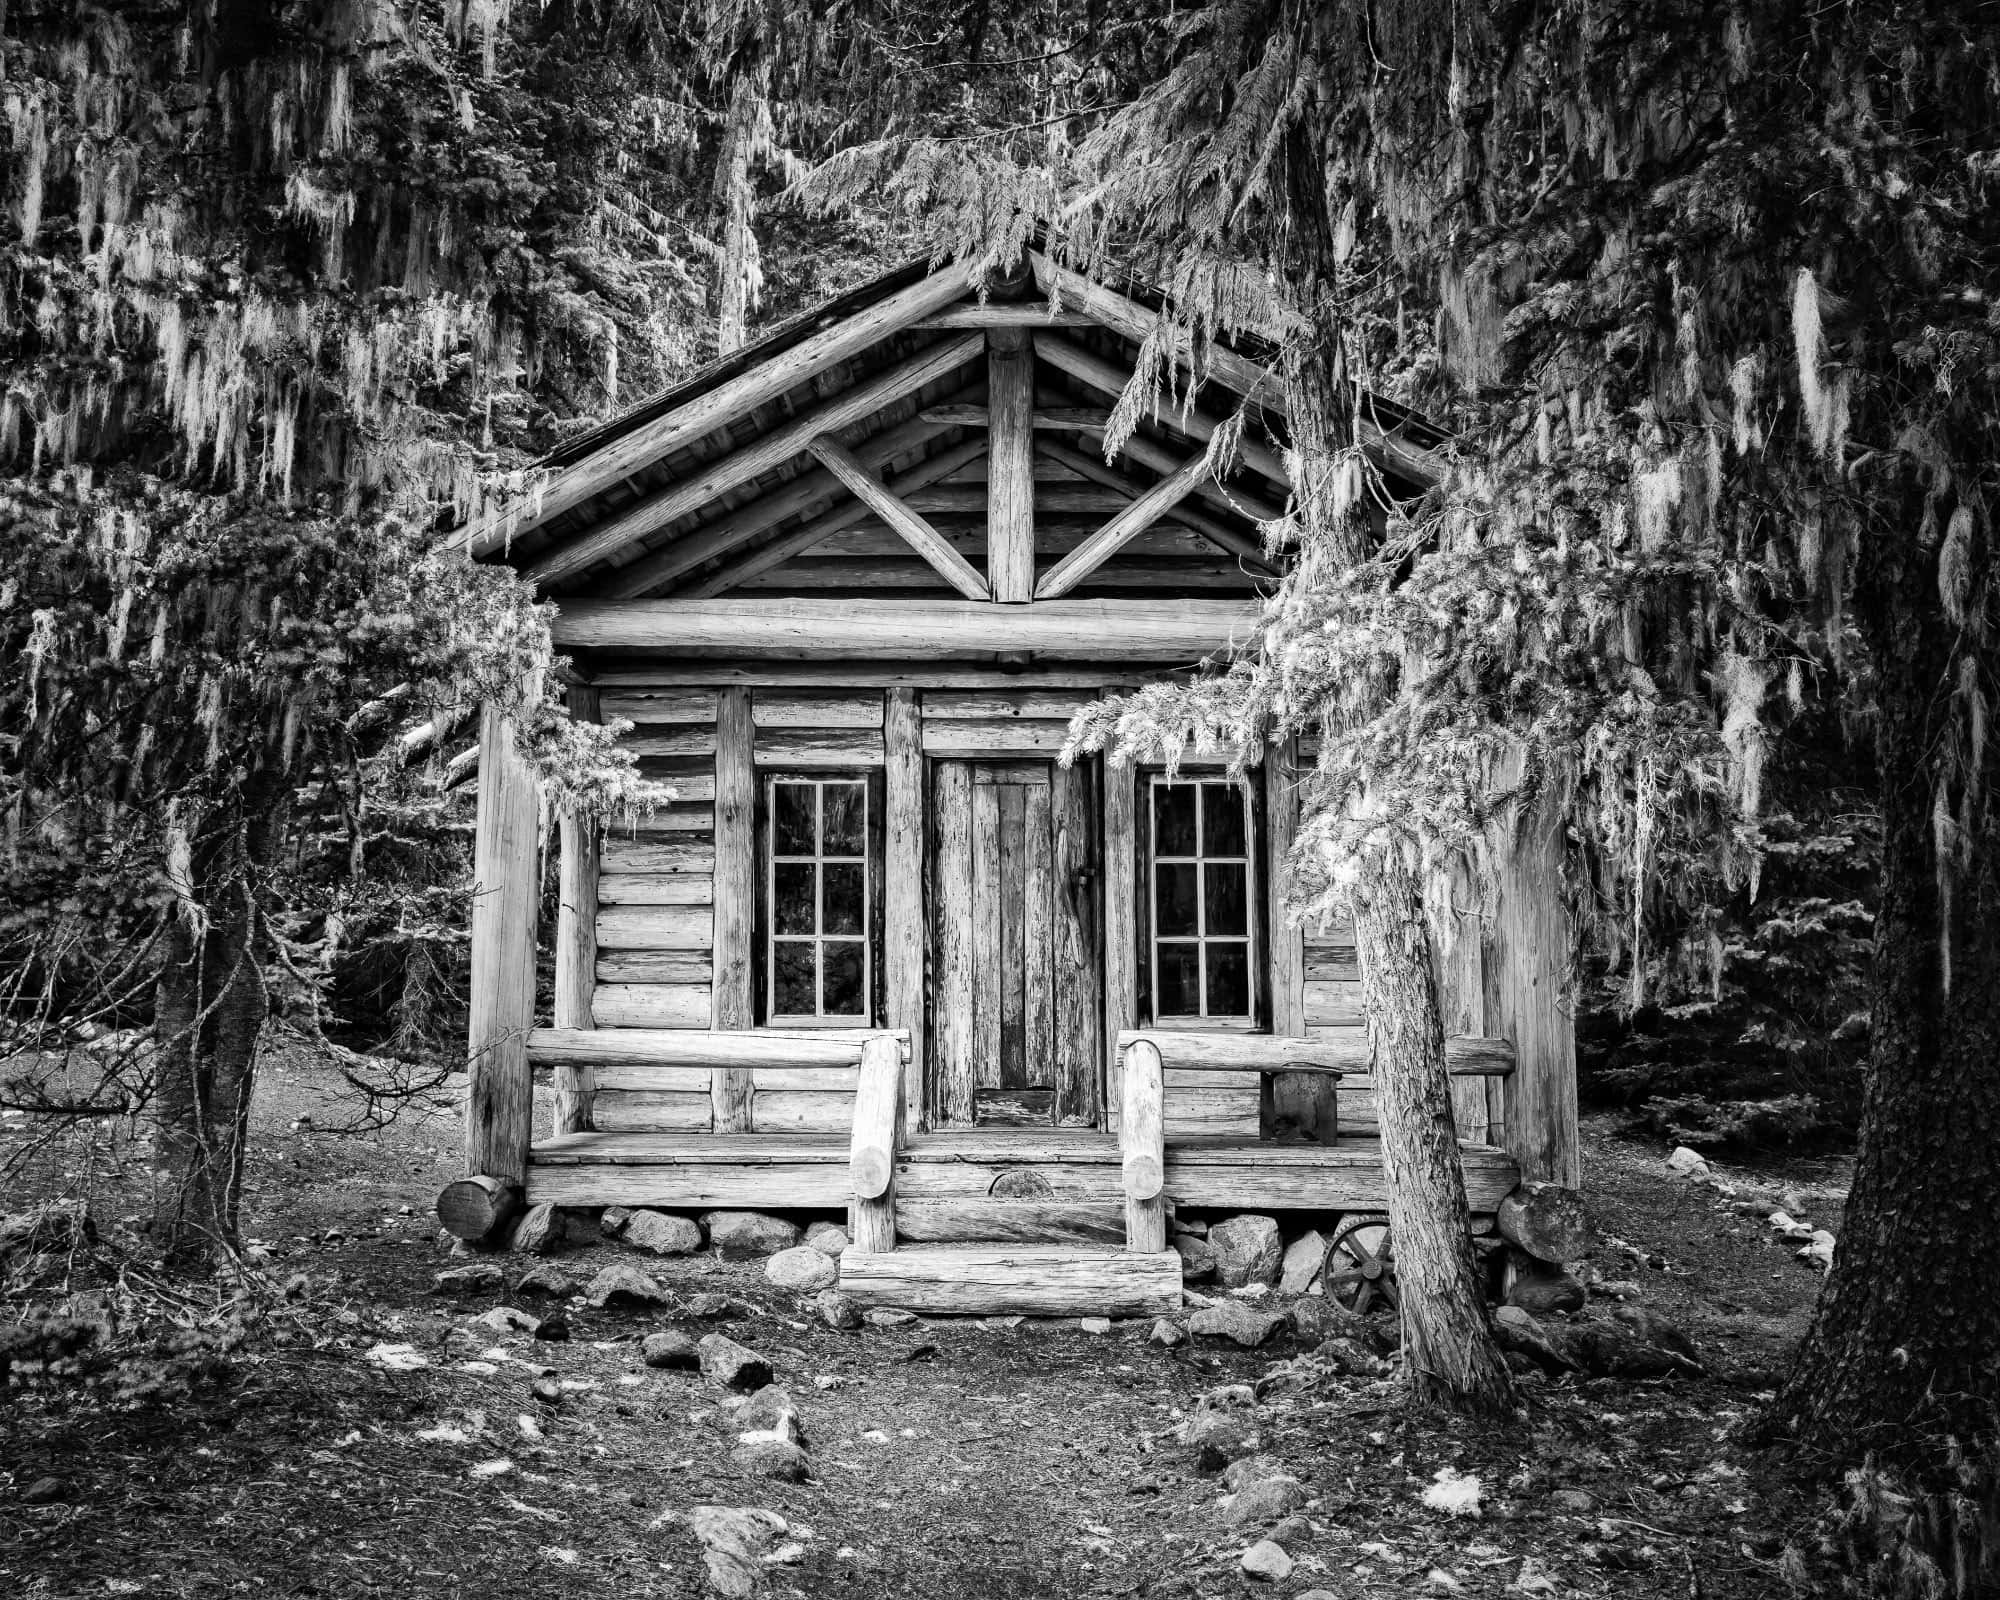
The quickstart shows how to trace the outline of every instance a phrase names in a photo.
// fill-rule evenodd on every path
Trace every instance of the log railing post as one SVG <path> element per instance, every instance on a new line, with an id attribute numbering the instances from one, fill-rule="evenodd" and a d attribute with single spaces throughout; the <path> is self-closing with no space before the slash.
<path id="1" fill-rule="evenodd" d="M 1103 965 L 1107 1088 L 1105 1103 L 1113 1131 L 1117 1130 L 1122 1110 L 1120 1034 L 1136 1025 L 1137 949 L 1135 861 L 1138 799 L 1135 769 L 1129 764 L 1114 764 L 1107 755 L 1102 764 L 1104 852 L 1102 887 Z"/>
<path id="2" fill-rule="evenodd" d="M 914 690 L 896 687 L 887 693 L 884 722 L 885 791 L 884 908 L 884 983 L 887 1026 L 910 1031 L 910 1051 L 904 1091 L 905 1116 L 911 1126 L 920 1126 L 924 1112 L 921 1089 L 926 1058 L 924 945 L 926 922 L 924 899 L 925 807 L 920 711 Z"/>
<path id="3" fill-rule="evenodd" d="M 559 821 L 560 845 L 553 1018 L 555 1028 L 593 1029 L 599 860 L 599 820 L 588 815 L 565 811 Z M 554 1134 L 560 1135 L 592 1131 L 596 1070 L 590 1065 L 564 1065 L 555 1070 Z M 596 722 L 600 716 L 596 689 L 575 686 L 568 691 L 568 713 L 578 722 Z"/>
<path id="4" fill-rule="evenodd" d="M 756 892 L 754 725 L 749 690 L 735 686 L 719 691 L 716 714 L 715 757 L 712 1000 L 712 1027 L 716 1030 L 744 1030 L 754 1027 L 753 956 Z M 711 1082 L 714 1132 L 739 1133 L 751 1131 L 753 1080 L 747 1071 L 717 1067 Z"/>
<path id="5" fill-rule="evenodd" d="M 1164 1184 L 1164 1073 L 1159 1048 L 1148 1038 L 1135 1039 L 1124 1051 L 1122 1078 L 1122 1114 L 1119 1131 L 1128 1251 L 1160 1252 L 1167 1247 Z"/>
<path id="6" fill-rule="evenodd" d="M 540 818 L 537 780 L 531 765 L 516 747 L 512 723 L 489 705 L 482 714 L 471 933 L 467 1089 L 465 1131 L 467 1172 L 514 1187 L 523 1184 L 533 1129 L 533 1088 L 526 1043 L 533 1016 Z"/>
<path id="7" fill-rule="evenodd" d="M 895 1168 L 902 1140 L 904 1110 L 902 1049 L 896 1035 L 872 1035 L 863 1046 L 855 1098 L 850 1167 L 854 1198 L 850 1216 L 851 1250 L 866 1254 L 892 1251 L 895 1241 Z"/>

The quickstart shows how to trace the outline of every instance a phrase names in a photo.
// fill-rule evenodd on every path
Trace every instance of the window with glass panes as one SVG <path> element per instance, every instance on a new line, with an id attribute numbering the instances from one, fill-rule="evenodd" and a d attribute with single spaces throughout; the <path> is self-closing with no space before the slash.
<path id="1" fill-rule="evenodd" d="M 1154 1015 L 1157 1020 L 1201 1018 L 1254 1021 L 1252 856 L 1250 795 L 1244 785 L 1227 781 L 1188 781 L 1154 777 L 1150 787 L 1151 880 L 1149 885 L 1151 970 Z"/>
<path id="2" fill-rule="evenodd" d="M 768 781 L 767 1019 L 772 1022 L 867 1025 L 872 980 L 869 929 L 870 884 L 868 786 L 864 779 L 773 777 Z"/>

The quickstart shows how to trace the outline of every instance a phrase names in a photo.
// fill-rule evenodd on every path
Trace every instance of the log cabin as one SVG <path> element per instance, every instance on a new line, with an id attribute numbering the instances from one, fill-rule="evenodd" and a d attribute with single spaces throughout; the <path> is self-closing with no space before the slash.
<path id="1" fill-rule="evenodd" d="M 499 1205 L 848 1211 L 852 1238 L 840 1282 L 862 1302 L 931 1311 L 1143 1313 L 1180 1305 L 1180 1259 L 1167 1245 L 1174 1208 L 1311 1212 L 1379 1223 L 1386 1196 L 1352 938 L 1341 926 L 1298 928 L 1283 910 L 1301 751 L 1274 747 L 1247 777 L 1189 759 L 1174 771 L 1060 756 L 1071 713 L 1100 695 L 1217 660 L 1246 632 L 1272 576 L 1258 528 L 1288 496 L 1283 395 L 1256 340 L 1216 346 L 1194 405 L 1160 405 L 1107 463 L 1104 431 L 1159 316 L 1145 287 L 1093 284 L 1032 252 L 1021 272 L 974 287 L 961 269 L 898 268 L 552 454 L 537 488 L 459 533 L 471 559 L 508 562 L 554 602 L 572 715 L 631 725 L 622 740 L 676 799 L 636 828 L 559 818 L 552 1016 L 534 1013 L 543 818 L 534 778 L 493 710 L 481 728 L 467 1118 L 467 1178 Z M 1551 858 L 1530 839 L 1503 871 L 1497 912 L 1442 906 L 1436 919 L 1463 1171 L 1477 1227 L 1523 1179 L 1576 1183 L 1574 1072 Z M 1366 415 L 1363 442 L 1402 492 L 1436 480 L 1436 430 L 1384 403 Z M 1243 400 L 1251 418 L 1226 477 L 1211 473 L 1207 440 Z M 533 1083 L 553 1085 L 553 1132 L 533 1135 Z M 453 1225 L 475 1233 L 493 1220 L 475 1207 Z"/>

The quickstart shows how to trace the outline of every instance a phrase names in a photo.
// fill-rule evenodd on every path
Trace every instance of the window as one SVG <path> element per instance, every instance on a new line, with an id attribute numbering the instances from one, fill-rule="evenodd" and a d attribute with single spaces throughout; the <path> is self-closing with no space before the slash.
<path id="1" fill-rule="evenodd" d="M 869 784 L 860 778 L 772 777 L 767 792 L 768 835 L 766 1016 L 774 1024 L 867 1026 L 872 985 Z"/>
<path id="2" fill-rule="evenodd" d="M 1245 784 L 1223 780 L 1174 781 L 1157 775 L 1150 782 L 1151 877 L 1148 884 L 1150 961 L 1154 1019 L 1215 1019 L 1247 1024 L 1254 1022 L 1254 914 L 1251 799 Z"/>

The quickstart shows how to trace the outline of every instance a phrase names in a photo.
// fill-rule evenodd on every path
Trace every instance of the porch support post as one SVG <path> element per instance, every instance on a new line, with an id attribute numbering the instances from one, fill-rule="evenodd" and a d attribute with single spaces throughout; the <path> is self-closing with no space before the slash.
<path id="1" fill-rule="evenodd" d="M 523 1184 L 532 1137 L 533 1092 L 525 1039 L 533 1019 L 540 816 L 537 779 L 532 767 L 515 746 L 512 724 L 490 705 L 482 710 L 470 961 L 467 1099 L 465 1125 L 467 1173 L 514 1186 Z"/>
<path id="2" fill-rule="evenodd" d="M 1104 828 L 1103 896 L 1105 1041 L 1108 1060 L 1107 1072 L 1106 1115 L 1114 1130 L 1121 1126 L 1124 1100 L 1119 1042 L 1120 1034 L 1136 1025 L 1136 950 L 1138 935 L 1136 924 L 1135 868 L 1137 809 L 1136 774 L 1131 764 L 1115 764 L 1107 758 L 1103 764 Z"/>
<path id="3" fill-rule="evenodd" d="M 1266 830 L 1265 872 L 1267 891 L 1271 1027 L 1274 1036 L 1303 1037 L 1306 1033 L 1303 929 L 1285 919 L 1285 900 L 1289 882 L 1289 858 L 1299 824 L 1298 770 L 1294 741 L 1268 748 L 1264 759 Z M 1272 1112 L 1313 1133 L 1337 1128 L 1337 1080 L 1320 1073 L 1278 1073 L 1271 1076 Z"/>
<path id="4" fill-rule="evenodd" d="M 1035 597 L 1033 422 L 1034 398 L 1033 359 L 1030 334 L 1024 328 L 994 328 L 987 331 L 989 459 L 988 482 L 988 580 L 994 601 L 1019 604 Z"/>
<path id="5" fill-rule="evenodd" d="M 1575 1189 L 1581 1182 L 1573 1021 L 1567 1009 L 1566 972 L 1572 940 L 1560 892 L 1566 851 L 1558 809 L 1545 801 L 1515 820 L 1511 836 L 1498 851 L 1497 893 L 1486 958 L 1485 984 L 1491 1005 L 1490 1024 L 1514 1043 L 1517 1070 L 1507 1081 L 1504 1147 L 1517 1158 L 1524 1181 L 1548 1181 Z M 1496 774 L 1506 788 L 1518 783 L 1519 767 Z"/>
<path id="6" fill-rule="evenodd" d="M 1446 1037 L 1494 1035 L 1506 1030 L 1489 1025 L 1485 991 L 1485 962 L 1478 890 L 1465 863 L 1457 861 L 1433 874 L 1425 889 L 1440 1000 Z M 1451 1082 L 1456 1131 L 1460 1138 L 1491 1144 L 1502 1136 L 1498 1097 L 1504 1093 L 1505 1078 L 1458 1075 Z"/>
<path id="7" fill-rule="evenodd" d="M 595 1026 L 592 1006 L 595 978 L 599 859 L 599 818 L 566 811 L 559 819 L 560 844 L 553 1022 L 557 1029 L 589 1029 Z M 553 1131 L 558 1135 L 592 1131 L 595 1075 L 593 1066 L 572 1064 L 555 1068 L 556 1099 Z M 572 686 L 567 695 L 569 714 L 576 722 L 599 721 L 598 690 L 585 686 Z"/>
<path id="8" fill-rule="evenodd" d="M 904 1067 L 904 1114 L 911 1128 L 921 1127 L 925 1110 L 922 1092 L 926 1057 L 924 1023 L 926 919 L 924 897 L 924 762 L 921 745 L 921 717 L 914 689 L 897 688 L 887 691 L 883 729 L 885 762 L 884 931 L 884 989 L 887 1027 L 910 1031 L 910 1051 Z"/>
<path id="9" fill-rule="evenodd" d="M 720 690 L 716 701 L 712 989 L 712 1029 L 747 1030 L 754 1026 L 753 959 L 756 889 L 754 730 L 749 689 L 733 687 Z M 747 1068 L 716 1067 L 710 1075 L 714 1129 L 718 1134 L 751 1132 L 753 1079 Z"/>

